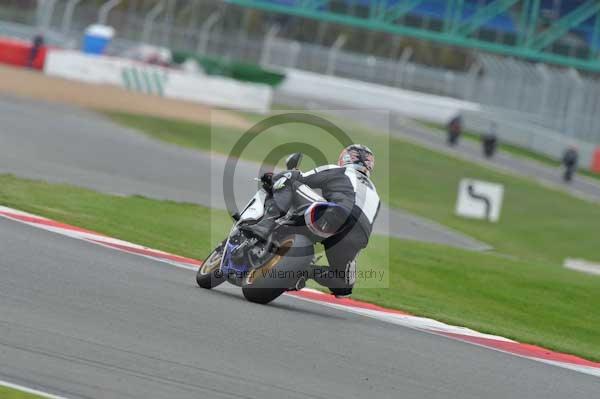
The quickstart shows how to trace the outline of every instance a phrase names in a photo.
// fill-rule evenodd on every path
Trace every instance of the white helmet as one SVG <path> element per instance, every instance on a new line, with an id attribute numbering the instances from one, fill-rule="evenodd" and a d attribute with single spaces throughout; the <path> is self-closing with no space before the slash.
<path id="1" fill-rule="evenodd" d="M 341 153 L 338 160 L 338 166 L 354 168 L 368 177 L 373 170 L 375 165 L 374 153 L 367 147 L 360 144 L 352 144 L 344 149 Z"/>

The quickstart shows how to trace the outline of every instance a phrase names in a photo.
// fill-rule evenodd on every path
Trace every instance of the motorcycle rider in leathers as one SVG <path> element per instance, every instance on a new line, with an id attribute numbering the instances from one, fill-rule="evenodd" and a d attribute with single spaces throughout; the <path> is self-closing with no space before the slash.
<path id="1" fill-rule="evenodd" d="M 356 279 L 356 259 L 360 251 L 367 246 L 380 205 L 380 200 L 375 187 L 369 177 L 375 165 L 373 152 L 367 147 L 359 144 L 354 144 L 345 148 L 340 154 L 337 165 L 324 165 L 305 173 L 297 171 L 287 171 L 272 177 L 272 190 L 275 203 L 281 214 L 287 212 L 293 201 L 294 196 L 310 202 L 304 214 L 306 226 L 310 231 L 324 246 L 329 267 L 315 267 L 312 276 L 318 283 L 329 288 L 336 297 L 350 297 Z M 266 239 L 275 224 L 275 218 L 265 218 L 258 223 L 247 228 L 259 237 Z M 320 189 L 322 197 L 328 202 L 323 202 L 313 189 Z"/>

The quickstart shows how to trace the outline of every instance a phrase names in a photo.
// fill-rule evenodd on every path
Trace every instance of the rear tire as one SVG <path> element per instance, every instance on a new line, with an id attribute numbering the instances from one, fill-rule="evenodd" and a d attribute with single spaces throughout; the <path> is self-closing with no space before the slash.
<path id="1" fill-rule="evenodd" d="M 260 268 L 256 269 L 245 278 L 242 283 L 242 291 L 245 298 L 251 302 L 261 304 L 266 304 L 276 299 L 289 289 L 294 288 L 302 273 L 306 271 L 308 266 L 312 260 L 314 255 L 314 244 L 307 237 L 300 235 L 294 235 L 280 241 L 283 242 L 276 254 Z"/>
<path id="2" fill-rule="evenodd" d="M 287 289 L 277 289 L 261 288 L 247 287 L 243 287 L 242 290 L 244 296 L 248 301 L 259 304 L 267 304 L 274 300 L 283 294 Z"/>
<path id="3" fill-rule="evenodd" d="M 221 284 L 225 281 L 225 276 L 221 273 L 220 268 L 222 253 L 225 244 L 222 244 L 210 253 L 210 254 L 203 263 L 196 275 L 196 281 L 199 286 L 205 289 L 211 289 Z"/>

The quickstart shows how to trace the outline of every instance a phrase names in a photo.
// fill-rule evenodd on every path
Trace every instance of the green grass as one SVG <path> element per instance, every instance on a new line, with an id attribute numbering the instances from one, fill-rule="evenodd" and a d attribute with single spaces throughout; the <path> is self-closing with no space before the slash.
<path id="1" fill-rule="evenodd" d="M 471 252 L 436 245 L 374 237 L 370 246 L 363 252 L 359 261 L 361 270 L 386 271 L 390 288 L 364 288 L 368 282 L 359 281 L 355 294 L 356 298 L 448 322 L 575 354 L 600 361 L 600 313 L 597 308 L 600 301 L 600 278 L 576 273 L 547 262 L 515 259 L 495 254 Z M 28 211 L 151 247 L 197 258 L 205 256 L 216 242 L 213 232 L 220 238 L 226 234 L 231 223 L 225 213 L 194 205 L 132 197 L 113 196 L 64 185 L 57 185 L 0 175 L 0 204 Z M 190 275 L 190 285 L 195 282 Z"/>
<path id="2" fill-rule="evenodd" d="M 377 167 L 373 177 L 384 201 L 395 207 L 402 208 L 449 226 L 490 244 L 499 252 L 506 253 L 527 260 L 548 262 L 558 266 L 568 256 L 600 261 L 600 235 L 600 206 L 577 199 L 561 191 L 546 188 L 531 180 L 500 173 L 494 170 L 447 155 L 438 153 L 413 144 L 354 126 L 345 126 L 354 140 L 370 145 L 377 155 Z M 216 127 L 211 136 L 210 126 L 206 125 L 141 116 L 121 114 L 110 114 L 115 121 L 136 128 L 152 137 L 179 145 L 202 150 L 209 150 L 227 154 L 235 142 L 243 135 L 243 131 L 237 129 Z M 460 218 L 453 214 L 459 180 L 465 177 L 480 179 L 504 184 L 506 190 L 500 223 L 496 224 Z M 241 156 L 245 158 L 258 161 L 263 161 L 266 150 L 281 144 L 297 141 L 316 143 L 330 161 L 336 160 L 340 149 L 339 144 L 331 140 L 318 129 L 298 124 L 290 124 L 273 129 L 258 139 Z M 308 161 L 302 166 L 305 170 L 312 166 Z"/>
<path id="3" fill-rule="evenodd" d="M 499 143 L 499 149 L 506 152 L 519 157 L 529 159 L 540 162 L 548 166 L 557 167 L 561 166 L 561 162 L 542 154 L 520 147 L 507 143 L 500 142 Z M 423 121 L 415 121 L 434 132 L 445 135 L 446 133 L 445 127 L 439 124 Z M 462 137 L 470 141 L 480 143 L 480 134 L 468 130 L 463 132 Z M 579 169 L 578 173 L 585 176 L 600 180 L 600 174 L 592 172 L 586 169 Z"/>
<path id="4" fill-rule="evenodd" d="M 0 386 L 0 398 L 5 399 L 40 399 L 43 397 L 36 395 L 35 395 L 3 386 Z"/>
<path id="5" fill-rule="evenodd" d="M 78 226 L 84 227 L 139 244 L 160 249 L 177 254 L 184 254 L 201 260 L 214 246 L 218 241 L 211 242 L 206 239 L 212 234 L 221 238 L 227 234 L 231 225 L 231 220 L 225 212 L 187 204 L 165 201 L 157 201 L 138 196 L 125 197 L 105 195 L 67 185 L 56 185 L 19 179 L 8 175 L 0 175 L 0 204 L 47 217 Z"/>

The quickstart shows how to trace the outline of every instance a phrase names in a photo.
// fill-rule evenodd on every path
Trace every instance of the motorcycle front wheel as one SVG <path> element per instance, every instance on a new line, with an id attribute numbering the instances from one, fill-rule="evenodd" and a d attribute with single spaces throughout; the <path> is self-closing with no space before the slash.
<path id="1" fill-rule="evenodd" d="M 211 289 L 219 285 L 225 281 L 225 278 L 219 269 L 223 252 L 224 244 L 222 244 L 213 250 L 200 267 L 196 275 L 196 283 L 202 288 Z"/>

